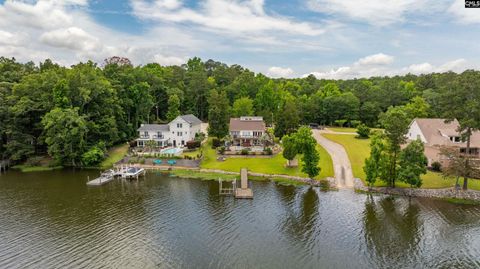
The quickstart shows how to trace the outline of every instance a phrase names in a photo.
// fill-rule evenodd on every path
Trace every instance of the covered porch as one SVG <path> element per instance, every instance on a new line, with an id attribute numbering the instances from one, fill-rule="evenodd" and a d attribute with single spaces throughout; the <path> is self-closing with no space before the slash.
<path id="1" fill-rule="evenodd" d="M 154 141 L 155 143 L 155 147 L 157 147 L 161 148 L 169 146 L 169 140 L 171 140 L 167 138 L 159 139 L 143 139 L 141 138 L 136 140 L 137 142 L 137 147 L 142 148 L 148 146 L 149 141 Z"/>

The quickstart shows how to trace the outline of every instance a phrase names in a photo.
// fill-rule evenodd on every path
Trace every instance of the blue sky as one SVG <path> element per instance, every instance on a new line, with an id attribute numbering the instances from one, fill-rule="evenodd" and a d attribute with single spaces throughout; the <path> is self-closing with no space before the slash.
<path id="1" fill-rule="evenodd" d="M 236 0 L 138 0 L 124 1 L 102 0 L 60 0 L 20 1 L 0 0 L 0 55 L 38 62 L 48 58 L 65 65 L 90 59 L 100 63 L 106 57 L 116 55 L 129 57 L 135 64 L 157 62 L 163 65 L 181 64 L 191 57 L 198 56 L 205 60 L 209 58 L 231 64 L 240 64 L 256 72 L 260 72 L 275 77 L 301 77 L 312 73 L 320 78 L 346 78 L 413 73 L 417 74 L 452 70 L 460 72 L 468 68 L 478 68 L 480 56 L 480 9 L 464 9 L 464 0 Z"/>

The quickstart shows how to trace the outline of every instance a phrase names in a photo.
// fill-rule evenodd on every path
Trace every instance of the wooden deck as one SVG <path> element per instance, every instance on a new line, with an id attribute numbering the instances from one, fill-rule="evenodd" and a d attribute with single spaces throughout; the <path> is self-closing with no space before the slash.
<path id="1" fill-rule="evenodd" d="M 240 199 L 253 199 L 253 192 L 251 188 L 241 189 L 243 188 L 237 188 L 235 191 L 235 198 Z"/>

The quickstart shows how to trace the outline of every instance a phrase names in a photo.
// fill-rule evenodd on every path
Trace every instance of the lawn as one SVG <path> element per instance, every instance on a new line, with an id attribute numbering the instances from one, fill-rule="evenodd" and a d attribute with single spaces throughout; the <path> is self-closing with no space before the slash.
<path id="1" fill-rule="evenodd" d="M 220 178 L 224 181 L 232 181 L 236 179 L 239 180 L 239 175 L 235 174 L 227 174 L 211 172 L 201 172 L 196 170 L 176 169 L 168 172 L 168 173 L 175 176 L 182 178 L 197 179 L 204 180 L 208 180 L 206 181 L 212 180 L 216 181 Z M 270 178 L 254 176 L 249 176 L 249 180 L 254 181 L 262 181 L 271 180 L 281 185 L 294 186 L 305 185 L 305 183 L 300 182 L 284 178 L 279 177 L 275 178 L 275 177 Z"/>
<path id="2" fill-rule="evenodd" d="M 336 132 L 354 133 L 356 133 L 356 128 L 342 127 L 325 127 L 329 130 Z M 371 128 L 371 131 L 383 131 L 383 129 L 375 128 Z"/>
<path id="3" fill-rule="evenodd" d="M 184 151 L 182 154 L 182 156 L 188 156 L 193 158 L 197 158 L 201 152 L 200 148 L 199 148 L 197 149 L 196 149 L 192 151 Z"/>
<path id="4" fill-rule="evenodd" d="M 344 146 L 351 162 L 354 176 L 360 178 L 365 182 L 365 172 L 363 171 L 364 161 L 370 154 L 370 149 L 369 147 L 370 139 L 358 139 L 351 135 L 331 134 L 322 134 L 324 137 Z M 422 176 L 423 183 L 422 188 L 444 188 L 453 187 L 455 184 L 455 179 L 451 178 L 446 179 L 439 173 L 428 171 L 427 174 Z M 477 190 L 480 190 L 480 180 L 469 180 L 469 188 Z M 409 187 L 406 183 L 398 182 L 395 184 L 399 187 Z M 375 186 L 385 186 L 385 182 L 377 181 Z M 461 180 L 459 184 L 463 184 Z"/>
<path id="5" fill-rule="evenodd" d="M 46 166 L 35 166 L 27 165 L 23 164 L 25 165 L 18 165 L 12 166 L 12 169 L 17 169 L 21 171 L 22 172 L 35 172 L 50 171 L 64 168 L 61 166 L 52 166 L 54 167 Z"/>
<path id="6" fill-rule="evenodd" d="M 109 168 L 122 159 L 127 153 L 129 148 L 129 144 L 123 144 L 111 148 L 107 153 L 107 158 L 100 163 L 99 167 L 103 169 Z"/>
<path id="7" fill-rule="evenodd" d="M 201 168 L 212 169 L 217 169 L 227 171 L 239 172 L 241 168 L 247 168 L 253 172 L 268 174 L 278 174 L 302 177 L 308 177 L 305 173 L 301 172 L 301 162 L 299 162 L 299 167 L 295 168 L 289 168 L 285 167 L 286 162 L 281 153 L 269 158 L 250 158 L 246 157 L 234 158 L 228 158 L 224 161 L 217 161 L 217 155 L 214 149 L 211 148 L 211 139 L 203 145 L 203 151 L 204 157 L 201 164 Z M 317 179 L 333 176 L 333 166 L 331 158 L 327 152 L 323 148 L 319 146 L 318 149 L 320 156 L 320 160 L 319 167 L 321 168 L 321 172 Z"/>

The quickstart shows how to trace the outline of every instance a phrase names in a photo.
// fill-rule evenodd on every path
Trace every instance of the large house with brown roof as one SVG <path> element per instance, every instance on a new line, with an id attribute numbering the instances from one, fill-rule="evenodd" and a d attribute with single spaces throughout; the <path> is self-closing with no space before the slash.
<path id="1" fill-rule="evenodd" d="M 413 120 L 409 127 L 407 135 L 407 139 L 411 141 L 414 140 L 419 139 L 424 143 L 425 149 L 425 154 L 428 160 L 428 164 L 430 167 L 433 162 L 440 162 L 443 166 L 446 161 L 440 154 L 441 147 L 457 147 L 461 153 L 466 153 L 466 142 L 462 141 L 461 135 L 458 131 L 459 127 L 459 122 L 455 120 L 448 122 L 444 119 L 430 118 L 418 118 Z M 480 132 L 474 132 L 471 137 L 471 146 L 469 154 L 480 159 Z"/>
<path id="2" fill-rule="evenodd" d="M 264 147 L 264 141 L 262 138 L 266 132 L 266 126 L 264 121 L 262 117 L 252 116 L 245 116 L 238 118 L 230 118 L 229 131 L 232 141 L 232 146 L 239 148 L 240 147 L 253 147 L 257 146 Z"/>

